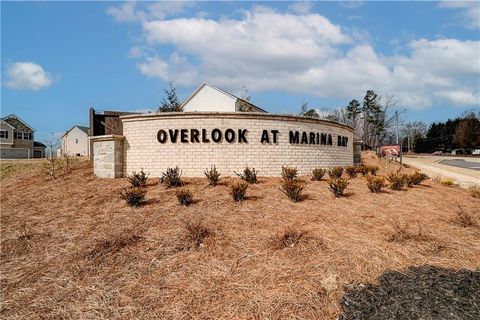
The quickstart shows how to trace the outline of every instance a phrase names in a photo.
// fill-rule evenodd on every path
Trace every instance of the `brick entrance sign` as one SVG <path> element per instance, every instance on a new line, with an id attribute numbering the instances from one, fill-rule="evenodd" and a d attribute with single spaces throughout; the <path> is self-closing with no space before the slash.
<path id="1" fill-rule="evenodd" d="M 353 131 L 351 127 L 331 121 L 315 119 L 297 116 L 239 112 L 226 113 L 210 112 L 186 112 L 182 113 L 162 113 L 122 116 L 123 136 L 101 136 L 92 138 L 93 144 L 95 175 L 106 177 L 120 177 L 133 171 L 143 170 L 154 176 L 160 176 L 167 168 L 177 166 L 182 169 L 184 176 L 202 176 L 205 169 L 214 164 L 224 177 L 234 175 L 234 171 L 240 172 L 247 165 L 253 167 L 263 176 L 277 176 L 281 174 L 281 168 L 285 165 L 297 167 L 300 174 L 310 174 L 315 167 L 327 167 L 353 165 Z"/>

